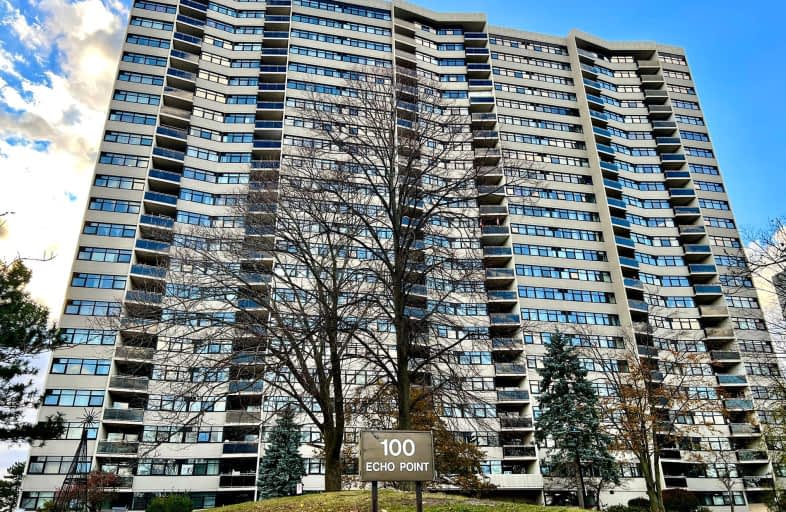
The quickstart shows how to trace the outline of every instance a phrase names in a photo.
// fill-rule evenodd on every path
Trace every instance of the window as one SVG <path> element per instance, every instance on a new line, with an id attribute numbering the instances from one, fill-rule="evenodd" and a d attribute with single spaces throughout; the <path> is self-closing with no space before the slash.
<path id="1" fill-rule="evenodd" d="M 532 225 L 518 224 L 511 224 L 511 232 L 516 234 L 577 240 L 594 241 L 602 241 L 602 232 L 574 229 Z"/>
<path id="2" fill-rule="evenodd" d="M 121 304 L 118 302 L 98 301 L 90 300 L 67 300 L 64 314 L 69 315 L 94 316 L 120 316 Z"/>
<path id="3" fill-rule="evenodd" d="M 78 375 L 108 375 L 110 369 L 111 361 L 104 359 L 59 358 L 54 357 L 50 373 L 55 374 Z"/>
<path id="4" fill-rule="evenodd" d="M 684 139 L 689 140 L 693 140 L 703 142 L 709 142 L 709 138 L 707 134 L 699 132 L 688 131 L 684 130 L 680 130 L 680 136 Z"/>
<path id="5" fill-rule="evenodd" d="M 160 105 L 160 96 L 138 92 L 121 90 L 116 90 L 113 95 L 113 100 L 122 101 L 133 103 L 153 105 Z"/>
<path id="6" fill-rule="evenodd" d="M 540 277 L 556 279 L 566 279 L 586 281 L 611 282 L 610 273 L 602 271 L 579 269 L 517 264 L 516 267 L 516 274 L 521 276 Z"/>
<path id="7" fill-rule="evenodd" d="M 701 174 L 712 175 L 716 176 L 720 174 L 718 168 L 714 166 L 694 164 L 689 164 L 689 169 L 691 173 Z"/>
<path id="8" fill-rule="evenodd" d="M 115 121 L 136 124 L 155 125 L 157 121 L 156 116 L 123 111 L 111 110 L 109 117 L 109 121 Z"/>
<path id="9" fill-rule="evenodd" d="M 701 148 L 685 147 L 685 151 L 687 155 L 696 157 L 707 158 L 714 158 L 714 153 L 710 150 Z"/>
<path id="10" fill-rule="evenodd" d="M 136 201 L 119 200 L 102 198 L 91 198 L 88 207 L 89 210 L 105 211 L 109 212 L 138 214 L 140 210 L 140 202 Z"/>
<path id="11" fill-rule="evenodd" d="M 521 308 L 521 314 L 522 320 L 566 323 L 596 325 L 611 325 L 615 326 L 620 325 L 618 315 L 600 313 L 552 310 L 529 308 Z"/>
<path id="12" fill-rule="evenodd" d="M 135 225 L 117 224 L 87 221 L 83 229 L 84 234 L 100 236 L 134 238 L 136 231 Z"/>
<path id="13" fill-rule="evenodd" d="M 129 190 L 144 190 L 144 179 L 119 176 L 105 175 L 96 175 L 94 182 L 94 186 L 100 187 L 124 189 Z"/>
<path id="14" fill-rule="evenodd" d="M 724 192 L 724 188 L 722 184 L 713 182 L 701 181 L 696 180 L 694 182 L 696 186 L 699 190 L 714 192 Z"/>
<path id="15" fill-rule="evenodd" d="M 762 319 L 754 318 L 732 317 L 732 321 L 736 329 L 745 330 L 766 330 L 766 325 Z"/>
<path id="16" fill-rule="evenodd" d="M 123 249 L 100 248 L 92 247 L 80 247 L 78 252 L 77 259 L 79 260 L 103 262 L 114 263 L 126 263 L 131 261 L 131 251 Z"/>
<path id="17" fill-rule="evenodd" d="M 173 27 L 173 23 L 158 20 L 138 17 L 135 16 L 131 18 L 130 23 L 131 26 L 137 26 L 159 30 L 172 31 Z"/>
<path id="18" fill-rule="evenodd" d="M 91 406 L 100 407 L 103 405 L 104 395 L 104 390 L 66 389 L 47 389 L 44 394 L 43 401 L 43 405 L 48 406 L 77 407 L 87 407 Z"/>
<path id="19" fill-rule="evenodd" d="M 679 123 L 691 125 L 704 126 L 705 124 L 703 118 L 678 114 L 675 114 L 675 118 L 677 121 Z"/>
<path id="20" fill-rule="evenodd" d="M 616 303 L 615 298 L 613 293 L 596 291 L 550 288 L 542 287 L 518 286 L 518 293 L 519 297 L 553 300 L 581 302 L 604 303 Z"/>
<path id="21" fill-rule="evenodd" d="M 163 85 L 164 77 L 153 75 L 122 70 L 118 74 L 118 81 L 123 81 L 148 85 Z"/>
<path id="22" fill-rule="evenodd" d="M 111 330 L 84 329 L 74 328 L 63 328 L 62 333 L 64 343 L 69 344 L 104 345 L 114 345 L 116 338 L 116 332 Z"/>
<path id="23" fill-rule="evenodd" d="M 176 7 L 147 0 L 136 0 L 134 3 L 134 7 L 168 14 L 174 14 L 176 11 Z"/>
<path id="24" fill-rule="evenodd" d="M 81 273 L 74 273 L 71 282 L 71 286 L 76 287 L 111 289 L 125 289 L 126 283 L 126 276 L 117 275 Z"/>
<path id="25" fill-rule="evenodd" d="M 698 200 L 700 208 L 723 210 L 730 210 L 729 203 L 726 201 L 710 199 L 700 198 Z"/>
<path id="26" fill-rule="evenodd" d="M 127 43 L 132 44 L 143 46 L 166 49 L 170 48 L 170 42 L 169 40 L 152 37 L 148 37 L 140 35 L 134 34 L 129 34 L 126 39 Z"/>
<path id="27" fill-rule="evenodd" d="M 21 498 L 20 507 L 26 510 L 40 510 L 44 509 L 47 502 L 51 502 L 54 498 L 54 491 L 24 491 Z"/>
<path id="28" fill-rule="evenodd" d="M 149 55 L 130 52 L 124 52 L 121 58 L 122 61 L 137 64 L 141 64 L 164 67 L 167 65 L 167 58 L 159 57 Z"/>

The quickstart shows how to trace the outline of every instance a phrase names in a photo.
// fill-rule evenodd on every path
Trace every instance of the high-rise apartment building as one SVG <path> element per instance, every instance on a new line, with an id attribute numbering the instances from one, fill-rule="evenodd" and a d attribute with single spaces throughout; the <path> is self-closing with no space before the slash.
<path id="1" fill-rule="evenodd" d="M 489 26 L 482 14 L 441 14 L 404 2 L 311 0 L 134 0 L 61 322 L 69 345 L 55 353 L 47 375 L 41 416 L 61 412 L 68 421 L 64 437 L 31 449 L 20 506 L 31 511 L 51 497 L 70 466 L 82 430 L 79 420 L 85 408 L 100 411 L 100 420 L 89 433 L 89 467 L 120 474 L 118 502 L 139 510 L 153 494 L 187 489 L 199 508 L 254 499 L 261 445 L 258 428 L 265 390 L 235 386 L 236 393 L 258 394 L 258 408 L 236 409 L 231 394 L 209 405 L 209 421 L 188 426 L 161 423 L 154 415 L 176 399 L 166 394 L 166 378 L 156 362 L 164 341 L 140 337 L 128 317 L 133 304 L 166 301 L 170 249 L 184 240 L 172 234 L 187 225 L 217 226 L 232 221 L 226 209 L 240 189 L 276 179 L 280 158 L 307 136 L 308 101 L 317 89 L 324 98 L 345 94 L 341 87 L 358 67 L 371 66 L 426 78 L 464 114 L 476 161 L 487 168 L 474 205 L 485 274 L 486 302 L 454 313 L 478 317 L 489 335 L 487 345 L 459 357 L 460 364 L 478 365 L 496 399 L 483 410 L 485 430 L 472 436 L 488 454 L 483 469 L 500 491 L 539 500 L 545 496 L 541 449 L 534 446 L 540 364 L 548 336 L 556 330 L 574 333 L 578 341 L 613 351 L 636 324 L 649 323 L 648 345 L 638 348 L 644 358 L 676 346 L 696 354 L 690 367 L 662 366 L 664 373 L 693 373 L 706 377 L 705 398 L 725 400 L 724 413 L 685 414 L 684 423 L 713 423 L 722 433 L 696 440 L 705 449 L 718 449 L 729 455 L 725 468 L 692 459 L 689 446 L 664 452 L 661 464 L 665 488 L 690 488 L 709 506 L 726 504 L 727 493 L 714 476 L 727 470 L 739 476 L 733 499 L 738 506 L 761 502 L 774 483 L 773 466 L 759 428 L 768 416 L 756 400 L 768 397 L 759 380 L 778 370 L 760 356 L 773 351 L 751 283 L 738 272 L 746 266 L 736 225 L 683 49 L 650 42 L 609 42 L 578 31 L 559 37 Z M 604 503 L 624 502 L 644 492 L 639 468 L 630 461 L 623 467 L 627 486 L 603 495 Z M 307 449 L 306 491 L 321 488 L 323 467 L 315 451 Z M 505 186 L 505 179 L 525 175 L 532 186 Z M 148 442 L 160 442 L 155 452 L 145 451 Z M 206 407 L 192 397 L 188 408 Z"/>

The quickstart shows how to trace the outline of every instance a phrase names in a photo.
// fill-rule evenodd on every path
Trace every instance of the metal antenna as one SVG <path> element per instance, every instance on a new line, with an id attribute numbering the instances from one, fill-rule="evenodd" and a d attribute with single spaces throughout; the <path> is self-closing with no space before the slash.
<path id="1" fill-rule="evenodd" d="M 87 478 L 91 465 L 91 459 L 87 452 L 88 431 L 97 421 L 97 413 L 94 409 L 89 410 L 85 409 L 81 419 L 82 431 L 79 443 L 62 485 L 55 495 L 53 502 L 53 511 L 58 512 L 65 512 L 71 510 L 85 510 L 87 506 L 87 497 L 88 491 Z"/>

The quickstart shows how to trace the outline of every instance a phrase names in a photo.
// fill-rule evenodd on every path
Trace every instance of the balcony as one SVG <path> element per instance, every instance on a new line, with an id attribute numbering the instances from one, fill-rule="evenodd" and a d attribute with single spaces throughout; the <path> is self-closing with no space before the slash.
<path id="1" fill-rule="evenodd" d="M 624 248 L 633 249 L 635 248 L 635 244 L 631 238 L 624 236 L 615 236 L 615 241 L 617 245 Z"/>
<path id="2" fill-rule="evenodd" d="M 495 363 L 495 372 L 496 376 L 508 376 L 521 377 L 526 376 L 527 372 L 527 368 L 525 364 L 507 363 Z"/>
<path id="3" fill-rule="evenodd" d="M 146 361 L 150 361 L 155 353 L 155 348 L 128 346 L 117 346 L 115 352 L 115 359 Z M 109 383 L 114 382 L 115 378 L 119 379 L 122 377 L 116 377 Z M 146 389 L 148 385 L 144 384 L 144 389 Z M 123 382 L 117 381 L 119 383 Z"/>
<path id="4" fill-rule="evenodd" d="M 681 139 L 678 137 L 656 137 L 656 143 L 658 151 L 668 152 L 672 152 L 677 150 L 681 145 Z"/>
<path id="5" fill-rule="evenodd" d="M 166 216 L 143 214 L 140 218 L 140 227 L 144 226 L 147 227 L 158 228 L 166 230 L 171 230 L 174 225 L 174 220 L 170 217 Z"/>
<path id="6" fill-rule="evenodd" d="M 176 172 L 168 171 L 157 169 L 150 169 L 147 175 L 152 186 L 154 184 L 168 188 L 176 188 L 178 187 L 182 177 L 180 173 Z"/>
<path id="7" fill-rule="evenodd" d="M 164 279 L 167 273 L 167 269 L 162 267 L 152 265 L 140 264 L 132 264 L 130 271 L 130 275 L 133 277 L 138 277 L 147 280 L 160 281 Z"/>
<path id="8" fill-rule="evenodd" d="M 274 111 L 283 110 L 284 106 L 284 102 L 257 102 L 257 110 L 270 111 Z"/>
<path id="9" fill-rule="evenodd" d="M 760 426 L 747 423 L 730 423 L 729 426 L 730 432 L 732 435 L 745 436 L 752 436 L 756 437 L 761 434 L 761 430 Z"/>
<path id="10" fill-rule="evenodd" d="M 639 267 L 639 263 L 636 259 L 627 257 L 620 256 L 619 258 L 620 264 L 623 268 L 624 267 L 632 269 L 638 269 Z"/>
<path id="11" fill-rule="evenodd" d="M 491 347 L 493 351 L 522 351 L 524 347 L 523 341 L 519 338 L 493 337 Z"/>
<path id="12" fill-rule="evenodd" d="M 501 428 L 506 429 L 533 429 L 533 422 L 532 418 L 528 417 L 518 416 L 501 416 L 499 419 Z"/>
<path id="13" fill-rule="evenodd" d="M 701 213 L 700 208 L 696 207 L 674 207 L 674 214 L 676 219 L 681 222 L 686 221 L 694 221 L 700 217 Z"/>
<path id="14" fill-rule="evenodd" d="M 593 94 L 587 94 L 586 96 L 591 108 L 603 108 L 604 104 L 605 104 L 602 98 Z"/>
<path id="15" fill-rule="evenodd" d="M 536 452 L 536 447 L 529 445 L 503 445 L 503 458 L 527 458 L 529 459 L 537 457 Z"/>
<path id="16" fill-rule="evenodd" d="M 188 135 L 187 131 L 174 127 L 163 125 L 156 127 L 156 134 L 160 135 L 180 141 L 185 141 Z"/>
<path id="17" fill-rule="evenodd" d="M 231 410 L 226 412 L 226 423 L 256 424 L 259 424 L 261 420 L 260 412 L 256 411 Z"/>
<path id="18" fill-rule="evenodd" d="M 240 473 L 224 474 L 219 476 L 219 487 L 226 488 L 249 487 L 256 487 L 257 483 L 256 482 L 257 476 L 255 472 L 250 473 Z"/>
<path id="19" fill-rule="evenodd" d="M 177 206 L 178 197 L 177 195 L 158 192 L 147 191 L 144 195 L 144 200 L 148 202 L 157 203 L 162 205 L 171 206 Z"/>
<path id="20" fill-rule="evenodd" d="M 746 399 L 727 399 L 722 402 L 724 402 L 724 406 L 727 410 L 732 411 L 753 411 L 753 401 Z"/>
<path id="21" fill-rule="evenodd" d="M 698 285 L 694 285 L 694 294 L 697 299 L 701 299 L 714 301 L 716 299 L 720 298 L 723 294 L 721 286 L 713 284 L 700 285 L 696 284 Z"/>
<path id="22" fill-rule="evenodd" d="M 223 443 L 222 452 L 224 454 L 256 454 L 259 449 L 259 443 L 243 442 L 238 442 L 226 441 Z"/>
<path id="23" fill-rule="evenodd" d="M 673 121 L 652 121 L 653 132 L 657 135 L 658 134 L 669 134 L 674 133 L 677 129 L 677 123 Z"/>
<path id="24" fill-rule="evenodd" d="M 717 269 L 715 265 L 707 264 L 689 264 L 688 269 L 692 277 L 697 276 L 703 276 L 707 277 L 717 275 Z"/>
<path id="25" fill-rule="evenodd" d="M 505 389 L 497 391 L 497 402 L 529 402 L 530 398 L 528 390 L 516 389 Z"/>
<path id="26" fill-rule="evenodd" d="M 135 244 L 135 248 L 141 252 L 148 252 L 157 254 L 164 255 L 168 254 L 170 248 L 170 244 L 165 242 L 156 241 L 143 239 L 138 239 Z"/>
<path id="27" fill-rule="evenodd" d="M 490 302 L 501 303 L 499 302 L 510 303 L 518 303 L 518 297 L 516 291 L 498 290 L 488 290 L 487 293 L 487 301 Z"/>
<path id="28" fill-rule="evenodd" d="M 717 381 L 718 385 L 727 387 L 730 386 L 744 386 L 748 384 L 747 377 L 746 375 L 730 374 L 717 374 Z"/>
<path id="29" fill-rule="evenodd" d="M 660 155 L 661 166 L 665 169 L 673 169 L 682 167 L 686 162 L 686 158 L 684 154 L 678 153 L 666 153 Z"/>
<path id="30" fill-rule="evenodd" d="M 664 104 L 668 98 L 668 94 L 666 90 L 646 89 L 644 91 L 644 99 L 645 103 L 650 104 Z"/>
<path id="31" fill-rule="evenodd" d="M 125 301 L 139 303 L 146 305 L 160 305 L 163 300 L 163 294 L 159 293 L 142 290 L 127 290 L 125 297 Z"/>
<path id="32" fill-rule="evenodd" d="M 643 357 L 652 358 L 657 358 L 659 354 L 658 349 L 654 347 L 646 345 L 637 345 L 638 354 Z"/>
<path id="33" fill-rule="evenodd" d="M 744 488 L 750 490 L 766 490 L 771 491 L 774 487 L 774 479 L 770 476 L 765 475 L 763 476 L 744 476 L 742 479 Z"/>
<path id="34" fill-rule="evenodd" d="M 593 94 L 599 94 L 602 90 L 601 83 L 595 80 L 588 78 L 583 78 L 583 82 L 587 91 Z"/>
<path id="35" fill-rule="evenodd" d="M 616 152 L 612 147 L 606 144 L 596 143 L 596 147 L 599 154 L 604 155 L 608 157 L 612 157 L 613 158 Z"/>
<path id="36" fill-rule="evenodd" d="M 485 271 L 485 276 L 487 280 L 496 280 L 507 281 L 511 280 L 515 278 L 515 273 L 514 269 L 508 268 L 487 268 Z"/>
<path id="37" fill-rule="evenodd" d="M 718 306 L 706 305 L 702 305 L 699 307 L 700 311 L 700 315 L 704 318 L 710 319 L 717 320 L 725 318 L 729 316 L 727 307 L 724 305 Z"/>
<path id="38" fill-rule="evenodd" d="M 238 380 L 229 381 L 229 393 L 261 393 L 265 386 L 264 381 Z M 256 360 L 256 356 L 254 355 L 248 360 L 252 362 Z M 237 363 L 241 362 L 233 359 L 233 363 Z"/>
<path id="39" fill-rule="evenodd" d="M 496 205 L 480 205 L 479 208 L 479 212 L 481 216 L 503 216 L 508 215 L 508 210 L 506 206 Z"/>
<path id="40" fill-rule="evenodd" d="M 629 278 L 623 278 L 623 284 L 625 288 L 637 291 L 643 291 L 644 287 L 643 283 L 639 279 Z"/>
<path id="41" fill-rule="evenodd" d="M 710 357 L 713 364 L 737 364 L 741 361 L 740 357 L 740 353 L 736 351 L 721 351 L 711 350 L 710 353 Z"/>
<path id="42" fill-rule="evenodd" d="M 185 153 L 181 151 L 174 150 L 156 146 L 153 149 L 152 153 L 154 157 L 160 157 L 172 161 L 179 163 L 183 162 L 185 157 Z"/>
<path id="43" fill-rule="evenodd" d="M 97 454 L 116 455 L 131 455 L 136 456 L 138 451 L 139 444 L 136 442 L 124 442 L 102 441 L 98 441 L 96 450 Z"/>
<path id="44" fill-rule="evenodd" d="M 670 106 L 666 105 L 648 105 L 649 115 L 650 119 L 666 119 L 670 118 L 672 114 L 672 110 Z"/>
<path id="45" fill-rule="evenodd" d="M 745 463 L 766 463 L 770 460 L 767 452 L 763 450 L 741 449 L 736 451 L 737 461 Z"/>
<path id="46" fill-rule="evenodd" d="M 143 409 L 120 409 L 108 408 L 103 411 L 103 421 L 140 423 L 143 421 L 144 411 Z"/>
<path id="47" fill-rule="evenodd" d="M 680 238 L 686 241 L 694 241 L 699 240 L 706 235 L 706 228 L 702 225 L 697 226 L 691 225 L 680 225 L 679 228 L 679 232 Z"/>
<path id="48" fill-rule="evenodd" d="M 600 168 L 605 171 L 607 171 L 616 175 L 619 171 L 619 165 L 615 163 L 606 161 L 600 161 Z"/>
<path id="49" fill-rule="evenodd" d="M 500 314 L 489 314 L 490 323 L 492 327 L 519 327 L 521 322 L 520 315 L 513 313 L 504 314 L 500 313 Z"/>
<path id="50" fill-rule="evenodd" d="M 611 137 L 611 133 L 607 128 L 597 127 L 593 127 L 593 132 L 597 140 L 602 141 L 605 143 L 609 142 Z"/>
<path id="51" fill-rule="evenodd" d="M 614 209 L 621 210 L 618 212 L 612 212 L 612 215 L 616 216 L 621 214 L 624 215 L 626 210 L 627 210 L 627 206 L 624 200 L 607 196 L 607 203 L 609 207 Z"/>
<path id="52" fill-rule="evenodd" d="M 488 261 L 490 260 L 499 263 L 507 261 L 512 257 L 512 247 L 496 246 L 488 246 L 483 248 L 483 258 Z"/>
<path id="53" fill-rule="evenodd" d="M 724 341 L 729 340 L 734 338 L 733 330 L 729 327 L 705 327 L 705 337 L 707 341 L 718 341 L 722 340 Z"/>
<path id="54" fill-rule="evenodd" d="M 590 115 L 593 121 L 598 121 L 601 125 L 605 126 L 609 119 L 606 113 L 590 109 Z"/>
<path id="55" fill-rule="evenodd" d="M 684 254 L 686 259 L 692 259 L 692 260 L 708 258 L 712 255 L 710 246 L 705 244 L 689 244 L 684 246 Z"/>
<path id="56" fill-rule="evenodd" d="M 626 232 L 630 231 L 630 226 L 631 228 L 630 222 L 626 219 L 621 217 L 611 216 L 610 220 L 611 220 L 612 227 L 622 232 Z"/>
<path id="57" fill-rule="evenodd" d="M 669 191 L 669 198 L 673 206 L 674 205 L 681 205 L 688 204 L 696 198 L 696 192 L 691 188 L 670 188 Z"/>

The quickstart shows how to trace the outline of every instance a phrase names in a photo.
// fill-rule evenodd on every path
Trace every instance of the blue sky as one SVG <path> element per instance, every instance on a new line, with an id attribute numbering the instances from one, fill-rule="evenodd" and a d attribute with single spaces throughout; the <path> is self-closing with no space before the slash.
<path id="1" fill-rule="evenodd" d="M 536 2 L 504 0 L 430 0 L 420 3 L 438 11 L 481 11 L 487 13 L 490 23 L 529 31 L 563 35 L 575 28 L 609 40 L 652 40 L 685 48 L 719 162 L 741 231 L 763 227 L 774 217 L 786 215 L 786 166 L 781 151 L 786 149 L 786 67 L 783 63 L 786 51 L 783 22 L 786 18 L 786 3 L 694 0 L 620 1 L 553 0 Z"/>

